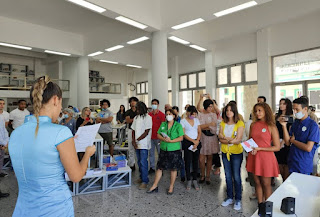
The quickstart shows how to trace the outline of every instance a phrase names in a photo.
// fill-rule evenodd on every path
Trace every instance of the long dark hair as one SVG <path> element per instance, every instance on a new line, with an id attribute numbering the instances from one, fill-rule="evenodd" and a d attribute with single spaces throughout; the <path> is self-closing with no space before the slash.
<path id="1" fill-rule="evenodd" d="M 228 123 L 229 119 L 226 114 L 228 106 L 229 107 L 230 107 L 232 112 L 234 113 L 233 120 L 236 123 L 240 120 L 238 112 L 237 106 L 234 102 L 230 102 L 223 108 L 222 117 L 224 122 L 227 123 Z"/>
<path id="2" fill-rule="evenodd" d="M 266 122 L 268 126 L 273 126 L 275 125 L 275 121 L 274 116 L 270 107 L 267 103 L 257 103 L 253 108 L 252 114 L 253 112 L 253 122 L 254 124 L 256 122 L 260 120 L 257 117 L 256 113 L 257 107 L 262 107 L 264 109 L 265 115 L 265 122 Z"/>
<path id="3" fill-rule="evenodd" d="M 121 106 L 123 107 L 123 113 L 125 113 L 125 106 L 123 105 L 120 105 L 120 107 L 118 113 L 121 113 Z"/>
<path id="4" fill-rule="evenodd" d="M 147 107 L 144 102 L 140 101 L 138 103 L 137 101 L 136 108 L 137 111 L 139 116 L 143 116 L 144 117 L 148 114 L 148 110 Z"/>
<path id="5" fill-rule="evenodd" d="M 285 115 L 292 115 L 293 113 L 292 104 L 291 100 L 290 100 L 287 98 L 283 98 L 278 102 L 285 101 L 286 106 L 286 110 Z M 276 119 L 280 117 L 282 115 L 282 111 L 280 109 L 280 104 L 279 102 L 279 106 L 278 113 L 276 115 Z"/>

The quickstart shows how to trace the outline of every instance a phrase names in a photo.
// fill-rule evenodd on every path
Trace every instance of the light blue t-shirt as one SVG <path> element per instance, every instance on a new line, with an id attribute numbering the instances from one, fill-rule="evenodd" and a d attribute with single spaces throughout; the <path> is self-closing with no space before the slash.
<path id="1" fill-rule="evenodd" d="M 74 212 L 72 199 L 70 191 L 64 177 L 64 168 L 61 162 L 57 146 L 63 142 L 73 137 L 72 133 L 68 127 L 52 123 L 51 119 L 46 116 L 39 117 L 39 129 L 37 137 L 35 137 L 35 131 L 37 123 L 35 116 L 26 116 L 24 124 L 14 130 L 11 135 L 9 143 L 9 151 L 13 167 L 18 181 L 19 189 L 18 197 L 13 217 L 28 216 L 36 217 L 39 216 L 48 216 L 52 217 L 61 216 L 74 216 Z"/>

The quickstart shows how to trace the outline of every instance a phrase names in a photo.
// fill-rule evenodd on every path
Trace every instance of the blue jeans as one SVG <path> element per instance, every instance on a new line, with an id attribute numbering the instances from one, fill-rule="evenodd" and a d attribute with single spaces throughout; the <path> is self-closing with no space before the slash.
<path id="1" fill-rule="evenodd" d="M 149 181 L 148 176 L 148 150 L 146 149 L 137 149 L 136 152 L 138 163 L 140 173 L 140 177 L 143 183 L 148 184 Z"/>
<path id="2" fill-rule="evenodd" d="M 235 195 L 235 200 L 237 201 L 241 201 L 242 193 L 241 175 L 240 174 L 241 166 L 243 158 L 243 153 L 239 154 L 231 154 L 230 157 L 230 161 L 228 161 L 226 153 L 222 153 L 222 157 L 225 173 L 226 180 L 227 186 L 227 198 L 229 199 L 233 199 L 233 181 L 234 179 Z"/>
<path id="3" fill-rule="evenodd" d="M 149 153 L 149 157 L 150 167 L 151 168 L 155 170 L 156 169 L 155 164 L 155 149 L 157 149 L 157 152 L 159 156 L 160 150 L 160 140 L 158 139 L 151 139 L 151 148 Z"/>

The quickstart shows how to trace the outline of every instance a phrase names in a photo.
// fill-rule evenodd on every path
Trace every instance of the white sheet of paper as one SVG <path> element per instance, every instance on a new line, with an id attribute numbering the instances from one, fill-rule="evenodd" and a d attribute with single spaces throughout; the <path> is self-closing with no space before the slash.
<path id="1" fill-rule="evenodd" d="M 80 127 L 79 126 L 78 130 L 75 135 L 77 136 L 75 139 L 75 147 L 77 152 L 85 152 L 86 147 L 91 146 L 93 145 L 96 135 L 99 129 L 101 124 L 100 123 L 98 124 L 86 126 Z"/>
<path id="2" fill-rule="evenodd" d="M 193 149 L 193 145 L 190 145 L 189 149 L 188 147 L 189 150 L 194 152 L 198 150 L 197 149 Z"/>
<path id="3" fill-rule="evenodd" d="M 162 132 L 161 131 L 161 135 L 165 138 L 169 137 L 166 133 Z"/>
<path id="4" fill-rule="evenodd" d="M 255 147 L 259 147 L 258 146 L 252 138 L 248 140 L 241 143 L 242 147 L 244 148 L 246 152 L 250 152 L 254 149 L 251 148 Z"/>

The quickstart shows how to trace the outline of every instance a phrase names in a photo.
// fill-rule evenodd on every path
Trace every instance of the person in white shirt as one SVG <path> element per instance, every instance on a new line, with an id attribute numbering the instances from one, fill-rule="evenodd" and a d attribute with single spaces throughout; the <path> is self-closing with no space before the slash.
<path id="1" fill-rule="evenodd" d="M 187 184 L 187 190 L 191 190 L 191 186 L 193 182 L 193 184 L 196 190 L 199 190 L 199 186 L 197 180 L 198 165 L 199 159 L 199 154 L 201 147 L 200 139 L 201 135 L 200 121 L 197 117 L 198 112 L 195 106 L 189 106 L 187 109 L 186 118 L 181 120 L 181 124 L 183 128 L 184 132 L 184 139 L 182 142 L 182 147 L 184 151 L 185 168 L 186 172 Z M 192 163 L 192 174 L 191 171 L 191 161 Z M 192 180 L 190 179 L 192 175 Z"/>
<path id="2" fill-rule="evenodd" d="M 4 111 L 5 103 L 6 102 L 2 99 L 0 99 L 0 118 L 4 120 L 5 124 L 5 127 L 7 127 L 9 122 L 9 113 L 6 111 Z"/>
<path id="3" fill-rule="evenodd" d="M 140 179 L 136 182 L 140 184 L 139 189 L 143 190 L 147 189 L 147 185 L 149 181 L 148 176 L 148 151 L 151 147 L 151 140 L 152 118 L 148 114 L 148 110 L 144 102 L 138 102 L 136 105 L 137 116 L 134 119 L 131 127 L 132 131 L 132 144 L 136 150 L 137 159 L 140 173 Z"/>
<path id="4" fill-rule="evenodd" d="M 25 117 L 26 116 L 30 115 L 30 113 L 26 108 L 27 104 L 25 100 L 19 100 L 18 103 L 18 108 L 17 108 L 10 112 L 9 117 L 10 120 L 9 125 L 12 125 L 12 128 L 15 129 L 20 126 L 24 123 Z"/>
<path id="5" fill-rule="evenodd" d="M 3 171 L 2 170 L 4 158 L 5 152 L 6 147 L 7 149 L 9 138 L 8 133 L 5 126 L 5 123 L 4 119 L 0 118 L 0 178 L 8 176 L 8 174 Z M 9 196 L 9 193 L 2 193 L 0 189 L 0 198 L 7 197 Z"/>

